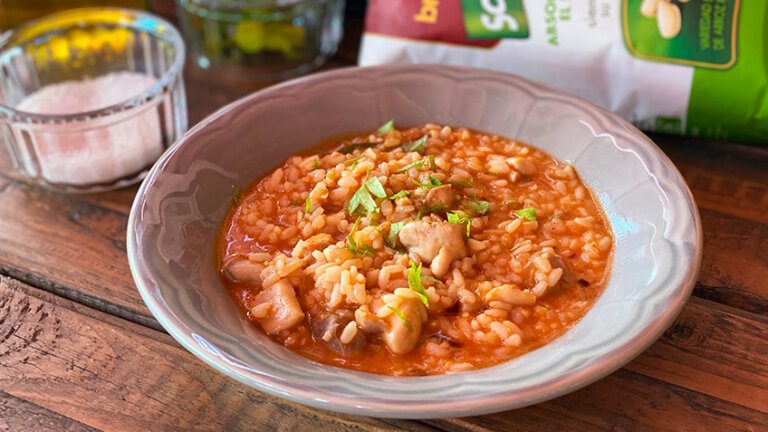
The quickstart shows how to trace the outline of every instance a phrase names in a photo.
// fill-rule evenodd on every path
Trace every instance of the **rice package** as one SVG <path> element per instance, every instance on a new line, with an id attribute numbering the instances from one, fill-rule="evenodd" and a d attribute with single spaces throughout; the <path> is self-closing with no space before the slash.
<path id="1" fill-rule="evenodd" d="M 472 66 L 508 72 L 561 87 L 616 112 L 640 128 L 648 131 L 768 144 L 768 2 L 764 0 L 401 0 L 371 0 L 368 6 L 359 62 L 361 66 L 395 63 L 437 63 Z"/>

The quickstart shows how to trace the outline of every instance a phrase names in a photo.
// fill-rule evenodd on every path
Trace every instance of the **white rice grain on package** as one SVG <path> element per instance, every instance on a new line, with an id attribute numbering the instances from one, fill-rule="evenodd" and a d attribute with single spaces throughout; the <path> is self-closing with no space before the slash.
<path id="1" fill-rule="evenodd" d="M 391 63 L 439 63 L 474 66 L 508 72 L 559 86 L 614 111 L 644 130 L 750 142 L 768 143 L 768 2 L 761 0 L 387 0 L 371 0 L 368 7 L 360 58 L 361 66 Z"/>

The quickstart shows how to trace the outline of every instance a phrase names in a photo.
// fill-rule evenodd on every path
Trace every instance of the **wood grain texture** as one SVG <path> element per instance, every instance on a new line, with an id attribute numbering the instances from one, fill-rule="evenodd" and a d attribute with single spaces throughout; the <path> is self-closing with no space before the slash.
<path id="1" fill-rule="evenodd" d="M 41 421 L 56 421 L 72 430 L 88 430 L 85 426 L 108 431 L 176 431 L 189 430 L 212 431 L 268 430 L 273 431 L 383 431 L 404 430 L 432 431 L 431 427 L 413 422 L 392 420 L 387 423 L 378 419 L 335 414 L 305 407 L 264 394 L 240 384 L 209 368 L 179 346 L 167 335 L 87 308 L 24 285 L 12 279 L 0 276 L 0 389 L 13 398 L 0 407 L 7 416 L 3 420 L 9 425 L 35 420 L 17 417 L 24 413 L 40 413 Z"/>
<path id="2" fill-rule="evenodd" d="M 528 408 L 472 418 L 430 421 L 430 424 L 450 430 L 504 431 L 569 430 L 587 430 L 719 431 L 760 430 L 758 425 L 768 425 L 768 340 L 764 337 L 768 332 L 768 317 L 747 313 L 704 300 L 693 299 L 662 338 L 624 368 L 600 381 L 574 393 Z"/>
<path id="3" fill-rule="evenodd" d="M 28 431 L 43 432 L 95 432 L 98 430 L 81 423 L 31 403 L 0 391 L 0 432 Z"/>

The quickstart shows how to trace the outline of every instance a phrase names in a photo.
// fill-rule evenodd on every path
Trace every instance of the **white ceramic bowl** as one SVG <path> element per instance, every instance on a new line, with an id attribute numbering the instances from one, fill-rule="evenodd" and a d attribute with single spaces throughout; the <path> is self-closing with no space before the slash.
<path id="1" fill-rule="evenodd" d="M 674 166 L 646 136 L 612 113 L 556 88 L 497 72 L 451 66 L 413 65 L 346 69 L 315 75 L 269 88 L 224 107 L 192 129 L 158 161 L 139 190 L 130 215 L 127 244 L 132 273 L 142 297 L 156 318 L 184 347 L 221 372 L 262 391 L 324 409 L 374 416 L 416 418 L 474 415 L 525 406 L 571 392 L 616 370 L 649 346 L 673 322 L 691 291 L 698 270 L 701 252 L 701 226 L 691 194 Z M 214 240 L 236 186 L 245 186 L 292 154 L 334 134 L 374 128 L 392 118 L 398 126 L 432 122 L 472 128 L 523 140 L 573 164 L 599 199 L 615 233 L 615 256 L 609 285 L 588 314 L 562 337 L 528 354 L 491 368 L 449 375 L 420 377 L 386 377 L 337 368 L 312 362 L 271 341 L 243 317 L 218 280 L 213 261 Z"/>

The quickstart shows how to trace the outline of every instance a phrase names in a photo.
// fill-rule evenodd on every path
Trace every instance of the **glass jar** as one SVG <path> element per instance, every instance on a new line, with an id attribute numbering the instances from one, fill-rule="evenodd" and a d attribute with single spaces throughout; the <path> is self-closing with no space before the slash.
<path id="1" fill-rule="evenodd" d="M 141 180 L 158 157 L 187 130 L 186 102 L 182 77 L 185 49 L 179 32 L 166 21 L 146 12 L 127 9 L 85 8 L 54 14 L 0 35 L 0 140 L 16 169 L 35 182 L 56 190 L 70 192 L 90 192 L 118 188 Z M 93 100 L 109 101 L 107 105 L 95 106 Z"/>
<path id="2" fill-rule="evenodd" d="M 318 66 L 335 53 L 342 36 L 344 0 L 177 0 L 177 12 L 194 60 L 201 67 L 231 78 L 262 81 L 282 79 L 304 73 Z"/>

